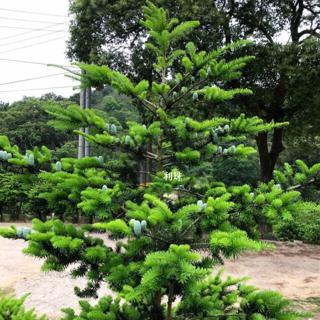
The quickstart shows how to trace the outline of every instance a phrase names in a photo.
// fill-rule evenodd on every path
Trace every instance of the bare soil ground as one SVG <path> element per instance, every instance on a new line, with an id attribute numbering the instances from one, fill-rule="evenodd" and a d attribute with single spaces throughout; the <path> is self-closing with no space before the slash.
<path id="1" fill-rule="evenodd" d="M 275 242 L 276 249 L 272 251 L 247 254 L 234 261 L 227 261 L 224 267 L 225 273 L 236 277 L 251 276 L 249 283 L 263 289 L 268 289 L 280 291 L 287 297 L 293 299 L 300 308 L 315 311 L 314 319 L 320 320 L 320 246 L 307 245 L 299 242 L 291 243 L 285 243 Z M 19 296 L 26 293 L 31 293 L 26 304 L 28 308 L 35 308 L 39 314 L 46 313 L 50 318 L 55 319 L 61 314 L 59 310 L 65 307 L 70 307 L 78 309 L 78 300 L 73 291 L 74 285 L 84 286 L 85 279 L 75 280 L 70 278 L 67 272 L 59 273 L 52 272 L 44 274 L 41 270 L 41 261 L 23 254 L 21 250 L 27 246 L 23 240 L 11 240 L 0 238 L 0 286 L 5 292 L 15 294 Z M 105 287 L 100 290 L 100 295 L 110 294 L 109 290 Z"/>

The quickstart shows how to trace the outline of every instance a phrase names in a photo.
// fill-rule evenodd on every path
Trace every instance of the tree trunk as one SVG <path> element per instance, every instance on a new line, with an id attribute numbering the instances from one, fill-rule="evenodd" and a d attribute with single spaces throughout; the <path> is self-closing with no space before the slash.
<path id="1" fill-rule="evenodd" d="M 139 185 L 145 185 L 145 178 L 146 166 L 146 162 L 144 158 L 141 158 L 139 162 Z"/>
<path id="2" fill-rule="evenodd" d="M 152 160 L 150 158 L 146 158 L 146 177 L 145 175 L 146 184 L 149 184 L 151 181 L 151 174 Z M 150 142 L 147 146 L 147 150 L 148 152 L 152 152 L 152 145 Z"/>
<path id="3" fill-rule="evenodd" d="M 152 161 L 150 158 L 146 157 L 141 157 L 141 159 L 139 165 L 139 184 L 142 185 L 146 185 L 151 182 L 151 175 L 152 165 Z M 149 143 L 146 148 L 147 153 L 148 152 L 152 152 L 152 145 L 153 144 Z"/>
<path id="4" fill-rule="evenodd" d="M 172 314 L 172 307 L 174 300 L 174 288 L 172 284 L 169 285 L 169 286 L 167 309 L 167 320 L 171 320 L 173 319 Z"/>
<path id="5" fill-rule="evenodd" d="M 256 140 L 258 148 L 259 153 L 260 165 L 260 175 L 261 181 L 265 182 L 269 182 L 273 177 L 273 173 L 278 158 L 280 154 L 284 149 L 283 142 L 283 138 L 284 128 L 275 128 L 273 134 L 271 147 L 269 151 L 268 142 L 268 133 L 260 133 L 256 136 Z"/>
<path id="6" fill-rule="evenodd" d="M 161 292 L 157 292 L 159 293 L 156 293 L 152 304 L 151 317 L 152 320 L 164 320 L 165 318 L 163 311 L 163 309 L 161 306 L 161 299 L 162 297 Z"/>

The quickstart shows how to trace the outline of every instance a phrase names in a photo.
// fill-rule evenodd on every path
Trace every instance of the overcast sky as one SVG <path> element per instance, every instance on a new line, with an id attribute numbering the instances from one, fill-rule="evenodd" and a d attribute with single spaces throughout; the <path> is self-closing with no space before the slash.
<path id="1" fill-rule="evenodd" d="M 22 60 L 34 62 L 62 64 L 70 64 L 66 57 L 66 41 L 68 38 L 68 10 L 69 0 L 14 0 L 6 1 L 0 0 L 0 101 L 11 102 L 19 100 L 24 96 L 39 96 L 50 91 L 64 96 L 68 96 L 75 92 L 72 87 L 78 84 L 62 74 L 54 75 L 64 72 L 56 68 L 43 65 L 30 64 L 5 61 L 1 59 L 5 59 Z M 4 84 L 14 81 L 47 76 L 53 76 L 35 80 L 10 84 Z M 16 12 L 18 11 L 36 12 L 40 14 L 32 14 L 25 12 Z M 28 89 L 51 88 L 53 89 L 33 90 Z M 64 87 L 68 85 L 68 88 L 53 88 L 56 87 Z M 3 92 L 5 91 L 15 91 L 13 92 Z"/>
<path id="2" fill-rule="evenodd" d="M 0 101 L 9 102 L 13 102 L 19 100 L 25 96 L 33 96 L 38 97 L 45 93 L 52 92 L 67 97 L 76 92 L 73 88 L 78 84 L 69 78 L 64 76 L 62 71 L 56 68 L 42 65 L 6 61 L 1 59 L 22 60 L 47 64 L 49 63 L 66 65 L 70 63 L 66 57 L 66 41 L 68 38 L 68 26 L 69 22 L 68 13 L 69 0 L 0 0 Z M 45 77 L 38 80 L 34 80 L 9 84 L 6 83 L 38 77 Z M 282 32 L 278 38 L 282 42 L 287 42 L 287 32 Z M 66 88 L 55 88 L 57 87 L 68 87 Z"/>

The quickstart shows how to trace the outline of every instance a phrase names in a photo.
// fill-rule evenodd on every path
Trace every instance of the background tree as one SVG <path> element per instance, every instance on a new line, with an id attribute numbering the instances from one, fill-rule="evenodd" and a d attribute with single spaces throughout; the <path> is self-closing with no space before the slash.
<path id="1" fill-rule="evenodd" d="M 1 187 L 0 192 L 0 218 L 3 222 L 5 215 L 9 216 L 13 220 L 18 221 L 23 213 L 23 204 L 26 202 L 28 189 L 30 186 L 30 181 L 28 181 L 28 178 L 23 175 L 16 174 L 0 173 L 0 183 Z"/>
<path id="2" fill-rule="evenodd" d="M 67 140 L 75 138 L 63 133 L 57 131 L 48 124 L 49 117 L 43 110 L 41 106 L 43 105 L 44 101 L 59 101 L 59 99 L 52 99 L 52 96 L 39 99 L 31 98 L 27 98 L 9 105 L 4 109 L 0 109 L 0 135 L 7 135 L 14 144 L 18 145 L 21 150 L 25 151 L 30 148 L 34 148 L 36 146 L 40 147 L 43 145 L 47 145 L 49 149 L 54 149 L 63 145 Z M 62 99 L 61 103 L 64 103 Z"/>
<path id="3" fill-rule="evenodd" d="M 303 159 L 310 164 L 319 158 L 319 118 L 314 116 L 319 112 L 320 100 L 320 71 L 319 67 L 320 63 L 320 39 L 313 38 L 305 41 L 299 48 L 299 62 L 288 71 L 290 76 L 289 85 L 289 99 L 288 104 L 291 108 L 286 111 L 291 114 L 290 119 L 291 125 L 288 129 L 287 136 L 285 140 L 288 147 L 286 151 L 286 159 L 298 158 Z"/>

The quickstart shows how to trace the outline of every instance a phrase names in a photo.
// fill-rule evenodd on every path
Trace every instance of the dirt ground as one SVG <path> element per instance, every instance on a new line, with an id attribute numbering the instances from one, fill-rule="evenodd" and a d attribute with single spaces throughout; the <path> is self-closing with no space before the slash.
<path id="1" fill-rule="evenodd" d="M 302 308 L 316 311 L 314 319 L 320 320 L 320 246 L 315 246 L 299 243 L 279 243 L 275 242 L 276 250 L 268 252 L 246 254 L 235 261 L 227 261 L 224 267 L 225 273 L 236 277 L 251 276 L 249 283 L 263 289 L 273 289 L 281 292 L 287 297 L 295 300 L 297 305 Z M 73 288 L 76 284 L 81 287 L 85 284 L 85 279 L 74 280 L 69 277 L 67 272 L 59 273 L 52 272 L 44 273 L 40 270 L 41 262 L 32 257 L 25 256 L 21 251 L 27 244 L 22 240 L 11 240 L 0 238 L 0 287 L 6 292 L 15 294 L 19 296 L 26 293 L 31 293 L 26 303 L 28 308 L 35 308 L 39 314 L 46 313 L 50 318 L 55 319 L 61 314 L 59 310 L 66 307 L 78 308 L 78 301 L 73 292 Z M 107 288 L 100 289 L 100 295 L 111 294 Z"/>

